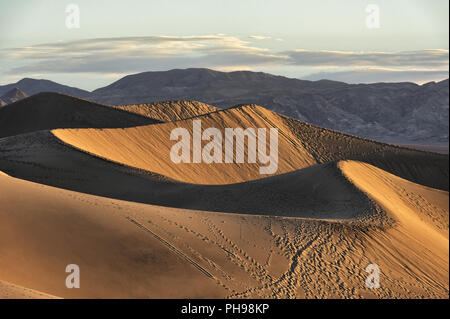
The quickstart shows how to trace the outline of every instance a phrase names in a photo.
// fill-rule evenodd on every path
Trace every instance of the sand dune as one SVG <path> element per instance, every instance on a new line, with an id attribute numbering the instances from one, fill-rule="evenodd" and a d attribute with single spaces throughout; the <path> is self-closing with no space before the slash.
<path id="1" fill-rule="evenodd" d="M 361 190 L 348 188 L 347 192 L 363 193 L 372 201 L 367 214 L 355 216 L 335 216 L 328 220 L 309 218 L 289 218 L 255 215 L 228 214 L 169 208 L 108 199 L 50 187 L 20 180 L 4 175 L 0 177 L 0 242 L 7 242 L 11 245 L 0 245 L 1 280 L 61 297 L 213 297 L 348 298 L 381 297 L 414 298 L 419 297 L 448 298 L 448 238 L 438 229 L 443 220 L 437 215 L 428 216 L 424 211 L 430 211 L 430 204 L 443 211 L 448 223 L 448 193 L 423 187 L 398 178 L 367 164 L 356 162 L 340 162 L 337 166 L 345 177 Z M 65 266 L 70 263 L 79 264 L 81 271 L 81 289 L 66 289 L 65 284 Z M 382 271 L 381 289 L 367 289 L 364 282 L 367 275 L 364 270 L 368 263 L 376 263 Z M 404 202 L 397 188 L 406 190 L 411 198 L 421 197 L 422 201 Z M 339 185 L 329 187 L 328 192 L 342 192 Z M 388 203 L 379 196 L 380 192 L 389 199 Z M 328 210 L 340 201 L 338 196 Z"/>
<path id="2" fill-rule="evenodd" d="M 115 108 L 142 115 L 152 119 L 158 120 L 162 122 L 166 122 L 186 119 L 213 112 L 220 110 L 213 106 L 203 103 L 195 101 L 163 101 L 161 102 L 156 102 L 152 103 L 118 106 L 112 106 Z"/>
<path id="3" fill-rule="evenodd" d="M 0 140 L 0 298 L 45 298 L 55 296 L 66 298 L 424 298 L 449 298 L 449 236 L 448 155 L 417 151 L 371 141 L 324 129 L 285 117 L 254 105 L 245 105 L 226 110 L 216 110 L 206 104 L 190 102 L 172 102 L 111 108 L 64 96 L 70 104 L 62 104 L 60 96 L 51 95 L 61 107 L 75 112 L 71 118 L 55 111 L 54 104 L 49 108 L 49 118 L 38 118 L 36 127 L 26 115 L 14 129 L 10 123 L 4 130 L 8 136 Z M 272 176 L 261 178 L 258 164 L 175 164 L 170 161 L 170 131 L 179 126 L 192 131 L 193 119 L 202 119 L 202 127 L 262 127 L 279 129 L 279 170 Z M 81 289 L 68 289 L 65 285 L 67 264 L 78 264 L 81 271 Z M 381 289 L 368 289 L 365 284 L 367 264 L 377 264 L 381 271 Z M 151 121 L 151 125 L 136 124 L 135 119 Z M 77 123 L 91 128 L 75 129 Z"/>
<path id="4" fill-rule="evenodd" d="M 103 128 L 124 127 L 142 125 L 159 122 L 136 114 L 115 109 L 104 105 L 62 94 L 56 93 L 40 93 L 33 96 L 5 106 L 0 109 L 0 137 L 11 136 L 41 130 L 48 130 L 58 128 L 78 128 L 82 127 L 89 128 Z"/>
<path id="5" fill-rule="evenodd" d="M 398 264 L 388 269 L 387 281 L 392 281 L 391 274 L 395 272 L 400 273 L 407 269 L 415 276 L 447 291 L 448 296 L 449 264 L 449 196 L 448 192 L 432 189 L 403 180 L 365 163 L 351 162 L 344 162 L 339 165 L 344 173 L 352 182 L 380 205 L 395 221 L 395 225 L 384 232 L 376 232 L 370 240 L 374 242 L 370 248 L 381 259 L 390 254 L 397 256 Z M 406 259 L 416 256 L 422 260 L 419 262 L 411 262 Z M 391 247 L 385 245 L 383 241 L 388 239 L 392 242 Z"/>
<path id="6" fill-rule="evenodd" d="M 448 209 L 449 201 L 448 192 L 434 189 L 412 183 L 374 167 L 368 164 L 359 162 L 347 161 L 338 163 L 338 167 L 342 170 L 345 176 L 356 186 L 377 202 L 387 211 L 394 215 L 397 220 L 408 228 L 413 228 L 413 224 L 420 227 L 426 236 L 437 236 L 436 231 L 448 239 L 449 235 L 449 220 Z"/>
<path id="7" fill-rule="evenodd" d="M 412 150 L 367 140 L 324 129 L 288 118 L 255 105 L 246 105 L 197 117 L 201 120 L 203 128 L 214 127 L 218 128 L 223 132 L 228 127 L 279 128 L 279 161 L 277 174 L 290 172 L 317 164 L 341 160 L 359 160 L 368 162 L 387 171 L 417 183 L 440 189 L 448 190 L 448 156 Z M 174 164 L 170 159 L 170 149 L 175 142 L 169 141 L 170 133 L 175 127 L 184 127 L 192 134 L 193 118 L 182 121 L 123 129 L 89 129 L 53 130 L 52 133 L 62 141 L 79 149 L 108 160 L 159 174 L 181 182 L 201 184 L 225 184 L 242 182 L 262 178 L 259 171 L 260 163 L 228 164 L 224 163 L 202 164 L 188 163 Z"/>
<path id="8" fill-rule="evenodd" d="M 0 258 L 1 280 L 63 297 L 177 297 L 199 296 L 199 292 L 218 297 L 217 288 L 213 281 L 204 280 L 204 276 L 174 254 L 153 237 L 149 236 L 127 220 L 126 217 L 142 209 L 139 205 L 118 202 L 17 180 L 10 177 L 1 176 L 0 186 L 1 197 L 0 224 L 0 242 L 9 244 L 0 246 Z M 67 289 L 65 285 L 65 269 L 68 264 L 79 264 L 82 278 L 82 289 Z M 148 211 L 158 212 L 158 208 L 150 207 Z"/>
<path id="9" fill-rule="evenodd" d="M 449 171 L 448 167 L 449 159 L 448 155 L 434 153 L 409 149 L 369 140 L 326 129 L 287 117 L 282 117 L 285 123 L 319 163 L 324 163 L 332 161 L 353 160 L 367 162 L 388 172 L 413 182 L 423 185 L 448 191 L 449 187 Z"/>

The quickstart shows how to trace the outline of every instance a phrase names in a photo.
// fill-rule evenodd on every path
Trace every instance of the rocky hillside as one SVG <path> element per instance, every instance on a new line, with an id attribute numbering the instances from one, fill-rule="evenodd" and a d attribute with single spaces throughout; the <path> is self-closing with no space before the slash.
<path id="1" fill-rule="evenodd" d="M 13 88 L 13 89 L 9 91 L 5 94 L 2 96 L 0 96 L 0 106 L 5 106 L 5 105 L 13 103 L 25 98 L 29 96 L 24 92 L 18 88 Z"/>

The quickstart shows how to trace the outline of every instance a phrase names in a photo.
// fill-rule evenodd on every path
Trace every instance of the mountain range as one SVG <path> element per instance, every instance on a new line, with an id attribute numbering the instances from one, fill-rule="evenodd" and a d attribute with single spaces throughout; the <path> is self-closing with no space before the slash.
<path id="1" fill-rule="evenodd" d="M 449 119 L 449 80 L 428 83 L 421 85 L 407 82 L 399 83 L 351 84 L 329 80 L 309 81 L 272 75 L 267 73 L 246 71 L 222 72 L 206 69 L 176 69 L 171 71 L 150 72 L 128 75 L 109 85 L 90 92 L 44 80 L 24 79 L 16 83 L 0 87 L 0 96 L 13 88 L 19 88 L 29 95 L 46 91 L 63 93 L 111 105 L 141 104 L 158 101 L 177 100 L 195 100 L 223 108 L 227 108 L 242 104 L 257 104 L 287 116 L 321 126 L 346 133 L 385 142 L 411 144 L 448 145 Z"/>

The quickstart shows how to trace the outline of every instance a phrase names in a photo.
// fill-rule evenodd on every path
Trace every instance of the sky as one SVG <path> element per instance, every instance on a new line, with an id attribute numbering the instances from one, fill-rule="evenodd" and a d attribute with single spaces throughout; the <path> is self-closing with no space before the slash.
<path id="1" fill-rule="evenodd" d="M 0 0 L 0 85 L 13 83 L 25 77 L 50 79 L 56 82 L 89 90 L 99 88 L 130 74 L 148 71 L 160 71 L 178 68 L 204 67 L 222 71 L 251 70 L 310 80 L 329 79 L 353 83 L 396 82 L 411 81 L 419 84 L 448 78 L 449 68 L 449 0 L 314 0 L 309 1 L 293 0 L 136 0 L 119 1 L 108 0 Z"/>

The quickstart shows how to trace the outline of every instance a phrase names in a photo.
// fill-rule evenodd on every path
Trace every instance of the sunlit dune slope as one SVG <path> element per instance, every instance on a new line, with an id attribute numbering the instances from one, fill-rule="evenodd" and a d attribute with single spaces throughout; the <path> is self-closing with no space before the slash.
<path id="1" fill-rule="evenodd" d="M 279 157 L 277 175 L 326 162 L 351 159 L 365 161 L 392 173 L 417 183 L 440 189 L 448 190 L 448 156 L 412 150 L 366 140 L 310 125 L 306 123 L 288 118 L 255 105 L 245 105 L 196 117 L 195 120 L 201 120 L 203 129 L 211 127 L 219 128 L 225 137 L 225 128 L 278 128 L 279 136 Z M 217 163 L 209 164 L 186 163 L 176 164 L 170 160 L 170 151 L 175 142 L 170 140 L 170 133 L 174 128 L 181 127 L 188 129 L 192 136 L 193 118 L 181 121 L 123 129 L 89 129 L 55 130 L 51 132 L 62 141 L 79 149 L 108 160 L 156 173 L 183 182 L 202 184 L 220 184 L 235 183 L 257 179 L 268 176 L 260 174 L 259 167 L 264 166 L 259 163 L 252 164 L 246 163 L 236 164 Z M 203 146 L 208 142 L 203 141 Z"/>
<path id="2" fill-rule="evenodd" d="M 54 299 L 58 297 L 50 295 L 34 290 L 19 286 L 6 282 L 0 281 L 0 299 Z"/>
<path id="3" fill-rule="evenodd" d="M 41 130 L 48 130 L 58 128 L 115 128 L 151 124 L 159 121 L 151 119 L 136 114 L 112 108 L 108 106 L 89 101 L 58 93 L 40 93 L 30 97 L 8 105 L 0 109 L 0 137 L 11 136 Z"/>
<path id="4" fill-rule="evenodd" d="M 412 183 L 365 163 L 349 161 L 339 163 L 339 167 L 347 178 L 370 198 L 376 202 L 395 222 L 393 226 L 385 231 L 378 231 L 371 235 L 372 247 L 370 247 L 379 259 L 385 258 L 388 253 L 398 258 L 398 264 L 389 270 L 401 272 L 406 269 L 437 287 L 441 287 L 448 292 L 449 270 L 449 198 L 448 192 L 433 189 Z M 409 265 L 407 260 L 417 258 L 417 263 Z M 391 246 L 386 246 L 384 242 L 387 238 L 392 242 Z M 387 281 L 392 280 L 387 274 Z"/>
<path id="5" fill-rule="evenodd" d="M 213 106 L 203 103 L 195 101 L 185 101 L 181 100 L 179 101 L 166 101 L 141 104 L 118 106 L 113 106 L 114 108 L 123 110 L 145 116 L 149 118 L 158 120 L 162 122 L 166 122 L 180 120 L 194 117 L 220 110 Z"/>
<path id="6" fill-rule="evenodd" d="M 310 196 L 324 196 L 329 198 L 327 211 L 331 212 L 341 204 L 343 194 L 367 198 L 359 208 L 367 208 L 366 213 L 350 216 L 339 208 L 328 221 L 314 219 L 314 203 L 302 205 L 303 218 L 284 218 L 271 216 L 230 214 L 175 209 L 115 200 L 54 188 L 0 175 L 0 243 L 9 243 L 0 245 L 0 280 L 61 297 L 142 297 L 165 298 L 195 297 L 338 298 L 415 298 L 419 297 L 448 298 L 448 235 L 443 228 L 448 217 L 448 193 L 414 184 L 389 174 L 368 164 L 349 161 L 338 163 L 334 168 L 341 183 L 331 182 L 328 188 L 309 188 Z M 78 264 L 81 271 L 81 289 L 66 289 L 65 284 L 65 267 L 69 264 Z M 366 265 L 376 263 L 381 271 L 381 289 L 369 289 L 365 287 Z M 293 185 L 308 184 L 309 174 L 286 174 L 277 184 Z M 329 171 L 330 166 L 317 166 L 314 175 L 325 183 L 334 179 L 329 173 L 321 174 L 320 170 Z M 409 194 L 405 199 L 402 192 Z M 294 177 L 295 183 L 288 183 Z"/>
<path id="7" fill-rule="evenodd" d="M 410 229 L 420 225 L 417 229 L 422 228 L 424 234 L 430 237 L 436 235 L 436 231 L 448 239 L 449 233 L 449 216 L 448 212 L 449 198 L 448 192 L 434 189 L 413 183 L 407 181 L 366 163 L 351 161 L 343 161 L 338 163 L 338 167 L 343 171 L 345 177 L 357 187 L 380 205 L 385 211 L 390 212 L 399 223 Z"/>
<path id="8" fill-rule="evenodd" d="M 134 167 L 147 170 L 179 181 L 200 184 L 223 184 L 241 182 L 262 177 L 259 169 L 262 163 L 242 163 L 238 164 L 218 163 L 211 164 L 185 163 L 176 164 L 171 161 L 170 154 L 171 148 L 176 142 L 169 139 L 172 130 L 179 127 L 185 127 L 192 135 L 193 119 L 186 120 L 142 127 L 116 130 L 97 130 L 93 129 L 81 130 L 56 130 L 52 133 L 63 141 L 77 148 L 106 159 Z M 274 117 L 270 118 L 270 111 L 251 105 L 208 114 L 195 118 L 200 120 L 203 128 L 215 127 L 220 129 L 224 132 L 224 128 L 264 128 L 277 127 L 281 125 L 278 118 Z M 317 164 L 314 159 L 294 137 L 289 131 L 285 131 L 280 126 L 278 143 L 278 169 L 276 175 Z M 247 148 L 244 156 L 247 158 Z M 208 142 L 203 141 L 203 146 Z M 221 151 L 225 152 L 224 146 Z"/>

